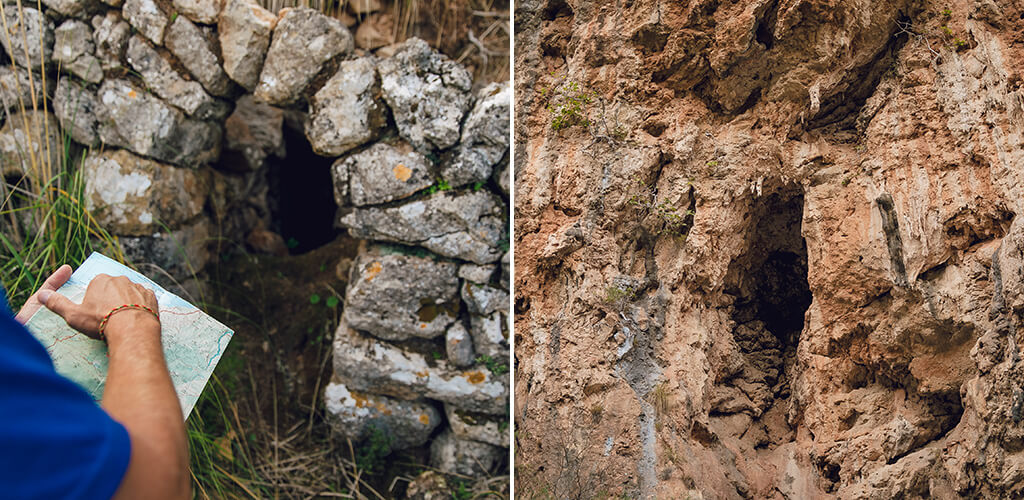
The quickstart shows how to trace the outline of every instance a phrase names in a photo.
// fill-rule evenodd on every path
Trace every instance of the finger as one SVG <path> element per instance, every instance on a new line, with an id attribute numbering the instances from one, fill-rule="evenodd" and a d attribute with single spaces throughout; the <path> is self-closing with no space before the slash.
<path id="1" fill-rule="evenodd" d="M 57 289 L 65 283 L 70 277 L 72 273 L 72 268 L 68 265 L 64 265 L 59 268 L 45 280 L 43 284 L 25 303 L 16 315 L 15 319 L 23 324 L 39 309 L 42 304 L 39 296 L 44 290 L 53 291 Z"/>
<path id="2" fill-rule="evenodd" d="M 72 269 L 70 265 L 65 264 L 60 267 L 49 277 L 45 281 L 40 290 L 55 290 L 67 282 L 72 273 Z"/>
<path id="3" fill-rule="evenodd" d="M 39 293 L 39 301 L 46 307 L 66 320 L 77 311 L 80 305 L 74 303 L 66 297 L 58 293 L 45 290 Z"/>

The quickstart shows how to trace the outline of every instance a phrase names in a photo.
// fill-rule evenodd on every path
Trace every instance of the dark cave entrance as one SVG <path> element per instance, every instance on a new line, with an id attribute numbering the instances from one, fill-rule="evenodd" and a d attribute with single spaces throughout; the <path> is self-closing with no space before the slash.
<path id="1" fill-rule="evenodd" d="M 801 231 L 804 198 L 799 186 L 786 186 L 773 193 L 754 199 L 747 230 L 745 251 L 731 263 L 727 279 L 726 292 L 735 297 L 732 314 L 735 325 L 733 336 L 745 360 L 743 369 L 726 382 L 740 389 L 750 400 L 748 411 L 760 427 L 756 447 L 773 447 L 792 440 L 793 434 L 789 412 L 790 383 L 795 369 L 797 348 L 804 325 L 804 317 L 812 299 L 807 279 L 807 250 Z"/>
<path id="2" fill-rule="evenodd" d="M 272 217 L 272 228 L 282 236 L 291 254 L 302 254 L 334 241 L 339 232 L 334 226 L 337 208 L 334 198 L 331 171 L 332 159 L 317 155 L 301 131 L 285 126 L 283 130 L 287 153 L 285 158 L 270 157 L 267 161 L 269 190 L 268 202 Z"/>

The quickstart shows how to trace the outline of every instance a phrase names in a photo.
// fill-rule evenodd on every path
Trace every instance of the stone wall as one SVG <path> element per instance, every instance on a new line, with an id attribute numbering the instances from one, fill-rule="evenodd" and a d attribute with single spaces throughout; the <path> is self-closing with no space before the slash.
<path id="1" fill-rule="evenodd" d="M 344 21 L 302 7 L 272 13 L 247 0 L 203 2 L 176 0 L 46 0 L 42 11 L 5 1 L 3 13 L 13 36 L 2 38 L 7 58 L 0 65 L 0 102 L 8 112 L 0 133 L 0 161 L 4 175 L 44 179 L 33 158 L 47 154 L 59 165 L 62 131 L 73 141 L 71 158 L 82 158 L 85 201 L 99 223 L 120 240 L 130 260 L 154 264 L 179 280 L 201 271 L 211 259 L 215 240 L 243 243 L 253 251 L 284 253 L 286 243 L 271 230 L 266 159 L 276 155 L 288 166 L 283 126 L 301 129 L 316 154 L 335 159 L 332 167 L 338 226 L 366 242 L 354 266 L 335 343 L 335 377 L 324 393 L 327 410 L 340 436 L 358 442 L 383 431 L 392 450 L 432 443 L 433 464 L 444 470 L 466 474 L 486 473 L 508 448 L 508 149 L 510 89 L 507 83 L 475 87 L 468 71 L 416 38 L 391 46 L 355 40 Z"/>

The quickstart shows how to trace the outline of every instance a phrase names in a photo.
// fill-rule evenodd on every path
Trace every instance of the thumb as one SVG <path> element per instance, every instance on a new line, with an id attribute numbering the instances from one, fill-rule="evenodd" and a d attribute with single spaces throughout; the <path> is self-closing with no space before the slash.
<path id="1" fill-rule="evenodd" d="M 78 305 L 73 303 L 67 297 L 49 290 L 41 290 L 38 294 L 37 298 L 43 305 L 66 320 L 68 316 Z"/>

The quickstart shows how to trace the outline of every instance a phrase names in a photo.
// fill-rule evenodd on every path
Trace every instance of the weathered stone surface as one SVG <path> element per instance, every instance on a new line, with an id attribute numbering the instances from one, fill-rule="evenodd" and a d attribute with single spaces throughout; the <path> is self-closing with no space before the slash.
<path id="1" fill-rule="evenodd" d="M 178 280 L 192 276 L 202 270 L 211 258 L 210 244 L 213 239 L 210 222 L 206 219 L 201 217 L 194 222 L 171 232 L 161 230 L 146 236 L 127 236 L 118 238 L 126 258 L 141 270 L 157 278 L 163 274 L 148 266 L 155 266 Z"/>
<path id="2" fill-rule="evenodd" d="M 62 71 L 67 71 L 91 83 L 99 83 L 103 76 L 100 60 L 93 54 L 95 49 L 92 30 L 88 25 L 81 21 L 73 19 L 64 22 L 55 31 L 55 42 L 53 58 L 56 62 L 60 63 Z"/>
<path id="3" fill-rule="evenodd" d="M 213 124 L 188 118 L 180 111 L 161 101 L 144 90 L 136 87 L 126 80 L 105 80 L 98 91 L 99 111 L 97 115 L 100 121 L 99 133 L 102 141 L 108 144 L 124 147 L 136 153 L 165 162 L 183 166 L 193 166 L 214 161 L 219 155 L 221 128 Z"/>
<path id="4" fill-rule="evenodd" d="M 446 357 L 449 363 L 458 368 L 467 368 L 473 365 L 476 357 L 473 347 L 472 338 L 461 322 L 457 321 L 447 328 L 445 341 L 446 351 Z"/>
<path id="5" fill-rule="evenodd" d="M 341 210 L 340 225 L 349 228 L 351 234 L 358 238 L 389 241 L 425 247 L 438 254 L 484 264 L 500 260 L 502 253 L 497 247 L 505 232 L 506 218 L 504 205 L 497 196 L 485 191 L 459 193 L 441 192 L 394 207 L 372 207 Z"/>
<path id="6" fill-rule="evenodd" d="M 511 182 L 510 168 L 510 163 L 506 157 L 494 171 L 494 179 L 497 184 L 506 198 L 510 196 Z"/>
<path id="7" fill-rule="evenodd" d="M 209 187 L 209 180 L 201 171 L 179 168 L 135 155 L 125 150 L 95 151 L 87 156 L 82 166 L 85 185 L 83 195 L 87 207 L 102 226 L 117 235 L 144 236 L 160 231 L 164 227 L 174 230 L 201 214 Z"/>
<path id="8" fill-rule="evenodd" d="M 491 84 L 478 91 L 476 103 L 463 125 L 461 138 L 457 149 L 451 161 L 442 165 L 441 176 L 454 187 L 477 182 L 485 182 L 491 177 L 494 166 L 498 164 L 507 153 L 509 145 L 510 111 L 512 92 L 508 82 Z M 505 190 L 507 194 L 507 180 Z"/>
<path id="9" fill-rule="evenodd" d="M 334 430 L 344 439 L 350 439 L 354 445 L 367 441 L 374 432 L 382 432 L 387 439 L 387 444 L 383 453 L 419 446 L 427 442 L 432 432 L 442 421 L 441 413 L 431 404 L 424 402 L 402 400 L 384 396 L 350 390 L 343 384 L 331 382 L 324 390 L 324 399 L 328 421 Z"/>
<path id="10" fill-rule="evenodd" d="M 407 197 L 431 185 L 433 181 L 430 171 L 429 160 L 415 151 L 403 150 L 385 143 L 377 143 L 365 150 L 346 158 L 337 165 L 335 182 L 342 182 L 346 177 L 348 182 L 347 192 L 350 202 L 356 206 L 378 204 Z"/>
<path id="11" fill-rule="evenodd" d="M 507 416 L 503 417 L 467 412 L 448 404 L 444 405 L 445 413 L 453 434 L 460 439 L 478 441 L 505 448 L 510 447 L 509 432 L 509 422 Z"/>
<path id="12" fill-rule="evenodd" d="M 251 92 L 257 85 L 270 42 L 272 32 L 277 22 L 275 15 L 250 0 L 226 0 L 218 22 L 219 38 L 224 70 L 230 78 Z"/>
<path id="13" fill-rule="evenodd" d="M 489 444 L 477 441 L 462 439 L 454 435 L 451 430 L 445 430 L 442 434 L 435 438 L 431 445 L 431 465 L 436 468 L 446 473 L 473 476 L 480 476 L 488 474 L 505 452 L 502 448 Z"/>
<path id="14" fill-rule="evenodd" d="M 497 265 L 480 265 L 468 263 L 460 266 L 458 272 L 459 277 L 471 283 L 484 284 L 489 283 L 491 279 L 494 275 L 497 268 Z"/>
<path id="15" fill-rule="evenodd" d="M 100 7 L 99 3 L 94 0 L 43 0 L 42 3 L 46 6 L 64 16 L 80 18 L 84 17 L 88 20 L 88 16 L 97 11 Z"/>
<path id="16" fill-rule="evenodd" d="M 61 140 L 58 122 L 52 114 L 39 111 L 11 112 L 0 131 L 0 171 L 5 176 L 14 176 L 27 175 L 38 187 L 46 183 L 61 167 Z"/>
<path id="17" fill-rule="evenodd" d="M 383 255 L 382 249 L 378 248 L 370 252 L 360 255 L 353 267 L 351 280 L 347 289 L 343 319 L 349 326 L 387 340 L 402 340 L 412 337 L 433 338 L 444 334 L 446 329 L 458 316 L 458 283 L 455 264 L 436 261 L 430 258 L 400 255 Z"/>
<path id="18" fill-rule="evenodd" d="M 511 252 L 506 252 L 503 256 L 501 260 L 501 267 L 502 269 L 500 282 L 502 287 L 508 291 L 511 278 L 510 274 L 510 270 Z"/>
<path id="19" fill-rule="evenodd" d="M 4 27 L 7 34 L 0 37 L 0 41 L 10 58 L 19 66 L 38 72 L 50 66 L 54 41 L 54 25 L 52 21 L 39 11 L 27 6 L 20 8 L 12 7 L 4 9 Z"/>
<path id="20" fill-rule="evenodd" d="M 217 55 L 212 28 L 203 28 L 196 25 L 185 17 L 179 15 L 167 29 L 165 45 L 202 85 L 208 91 L 215 96 L 222 97 L 228 96 L 232 88 L 231 82 L 224 70 Z"/>
<path id="21" fill-rule="evenodd" d="M 506 414 L 508 403 L 508 376 L 494 376 L 483 366 L 467 371 L 456 370 L 443 361 L 429 363 L 422 354 L 406 351 L 357 332 L 343 323 L 336 333 L 334 343 L 334 372 L 350 390 L 371 391 L 403 399 L 416 399 L 422 397 L 440 400 L 466 410 L 491 414 Z"/>
<path id="22" fill-rule="evenodd" d="M 423 40 L 411 38 L 399 46 L 393 57 L 382 60 L 378 66 L 384 98 L 392 110 L 400 135 L 421 150 L 443 149 L 453 146 L 459 139 L 461 121 L 470 104 L 471 75 L 464 68 L 428 46 Z"/>
<path id="23" fill-rule="evenodd" d="M 183 78 L 173 67 L 170 61 L 161 54 L 142 36 L 136 35 L 129 40 L 126 56 L 126 61 L 142 78 L 148 88 L 168 103 L 179 108 L 189 115 L 203 120 L 223 118 L 231 106 L 225 102 L 216 100 L 206 92 L 199 82 Z"/>
<path id="24" fill-rule="evenodd" d="M 124 52 L 128 39 L 131 35 L 131 26 L 126 22 L 114 11 L 110 11 L 103 15 L 97 15 L 92 18 L 93 33 L 96 49 L 96 54 L 101 62 L 102 69 L 107 70 L 122 67 L 121 58 Z"/>
<path id="25" fill-rule="evenodd" d="M 332 165 L 331 172 L 334 189 L 334 196 L 337 206 L 342 207 L 350 204 L 348 191 L 349 183 L 349 169 L 345 162 L 347 159 L 343 157 L 335 161 Z"/>
<path id="26" fill-rule="evenodd" d="M 0 105 L 6 110 L 16 111 L 33 109 L 33 102 L 40 108 L 44 98 L 43 86 L 41 82 L 41 77 L 37 75 L 30 75 L 29 71 L 20 66 L 0 66 Z"/>
<path id="27" fill-rule="evenodd" d="M 86 87 L 66 77 L 60 77 L 53 100 L 53 109 L 63 131 L 69 134 L 73 140 L 86 146 L 95 146 L 99 144 L 98 123 L 96 114 L 98 106 L 95 93 Z"/>
<path id="28" fill-rule="evenodd" d="M 254 171 L 262 167 L 266 158 L 272 155 L 283 158 L 286 152 L 283 131 L 283 110 L 258 102 L 249 94 L 239 99 L 233 112 L 225 122 L 224 160 L 220 163 L 235 171 Z"/>
<path id="29" fill-rule="evenodd" d="M 305 128 L 306 135 L 316 153 L 326 156 L 338 156 L 377 137 L 386 123 L 386 109 L 378 100 L 380 90 L 373 57 L 365 57 L 341 62 L 337 72 L 311 99 L 309 120 Z"/>
<path id="30" fill-rule="evenodd" d="M 216 23 L 224 0 L 172 0 L 172 4 L 178 13 L 185 15 L 194 22 L 205 24 L 212 24 Z"/>
<path id="31" fill-rule="evenodd" d="M 169 22 L 169 18 L 157 4 L 156 0 L 124 0 L 122 13 L 125 19 L 141 34 L 157 45 L 162 45 L 166 27 Z"/>
<path id="32" fill-rule="evenodd" d="M 510 352 L 508 334 L 507 313 L 496 311 L 486 315 L 470 315 L 471 334 L 475 351 L 478 355 L 485 355 L 502 362 L 507 362 Z"/>
<path id="33" fill-rule="evenodd" d="M 508 312 L 509 297 L 508 292 L 499 288 L 484 284 L 478 284 L 467 282 L 463 282 L 461 289 L 461 295 L 463 300 L 467 305 L 468 311 L 472 314 L 483 315 L 487 315 L 496 311 Z"/>
<path id="34" fill-rule="evenodd" d="M 350 53 L 353 47 L 352 35 L 341 22 L 310 8 L 285 9 L 285 14 L 279 20 L 274 30 L 272 39 L 254 95 L 259 99 L 274 105 L 283 105 L 295 102 L 326 62 L 336 56 Z"/>

